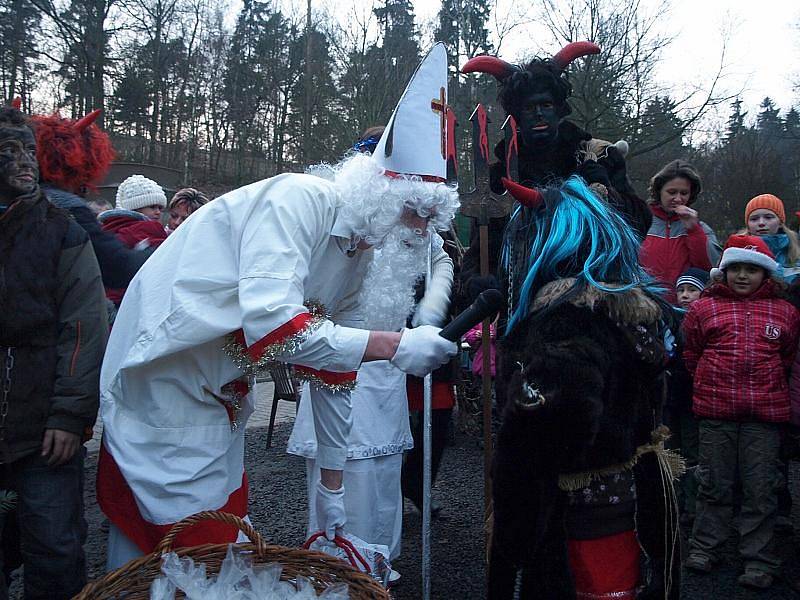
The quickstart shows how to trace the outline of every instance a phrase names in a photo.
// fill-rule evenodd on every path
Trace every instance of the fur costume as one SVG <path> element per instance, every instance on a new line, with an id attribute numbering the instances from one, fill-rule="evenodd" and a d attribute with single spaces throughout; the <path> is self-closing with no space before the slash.
<path id="1" fill-rule="evenodd" d="M 488 596 L 494 600 L 511 599 L 521 576 L 520 599 L 573 600 L 577 598 L 677 598 L 679 569 L 677 519 L 670 488 L 680 466 L 662 449 L 666 433 L 660 428 L 660 377 L 664 356 L 660 333 L 661 301 L 648 288 L 648 278 L 636 261 L 638 243 L 634 233 L 606 202 L 596 197 L 578 178 L 570 178 L 560 190 L 546 190 L 544 209 L 532 211 L 529 267 L 502 347 L 508 360 L 519 366 L 507 389 L 508 398 L 498 436 L 493 466 L 493 523 Z M 598 572 L 618 570 L 628 577 L 629 585 L 594 596 L 584 595 Z M 626 535 L 629 541 L 627 554 L 591 551 L 593 542 L 603 546 Z M 581 571 L 579 559 L 588 557 L 605 565 Z"/>

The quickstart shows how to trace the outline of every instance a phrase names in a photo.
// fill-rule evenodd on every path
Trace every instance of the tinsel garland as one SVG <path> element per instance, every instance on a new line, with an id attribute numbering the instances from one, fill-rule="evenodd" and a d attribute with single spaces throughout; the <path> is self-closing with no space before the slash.
<path id="1" fill-rule="evenodd" d="M 334 392 L 351 391 L 356 388 L 356 373 L 338 373 L 326 371 L 320 371 L 300 366 L 296 366 L 294 372 L 295 378 L 301 381 L 312 383 L 318 386 L 323 387 Z"/>
<path id="2" fill-rule="evenodd" d="M 284 357 L 295 353 L 299 348 L 322 323 L 329 318 L 323 303 L 312 299 L 304 303 L 310 316 L 299 329 L 265 346 L 257 359 L 253 359 L 248 352 L 242 330 L 227 335 L 223 350 L 243 373 L 250 376 L 258 376 L 279 362 L 279 357 Z"/>
<path id="3" fill-rule="evenodd" d="M 652 452 L 656 454 L 659 460 L 659 465 L 671 482 L 677 479 L 686 471 L 685 459 L 676 451 L 665 449 L 664 443 L 670 435 L 669 429 L 662 425 L 651 432 L 651 443 L 638 446 L 632 458 L 626 462 L 606 467 L 601 469 L 576 473 L 560 474 L 558 484 L 560 490 L 567 491 L 576 491 L 589 485 L 591 481 L 606 476 L 632 469 L 638 462 L 639 458 L 643 455 Z"/>

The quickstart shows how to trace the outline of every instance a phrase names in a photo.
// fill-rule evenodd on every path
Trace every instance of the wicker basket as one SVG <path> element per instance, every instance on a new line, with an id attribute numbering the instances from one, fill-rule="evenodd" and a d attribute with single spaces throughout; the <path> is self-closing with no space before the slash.
<path id="1" fill-rule="evenodd" d="M 221 521 L 237 527 L 250 539 L 249 543 L 235 544 L 240 549 L 253 551 L 253 564 L 278 563 L 283 567 L 281 579 L 286 580 L 301 576 L 308 578 L 313 584 L 318 593 L 337 583 L 347 583 L 351 600 L 390 600 L 390 596 L 384 588 L 369 576 L 354 569 L 343 561 L 321 552 L 266 544 L 258 533 L 248 524 L 232 514 L 215 511 L 204 511 L 176 523 L 152 553 L 129 562 L 120 568 L 87 585 L 73 600 L 102 600 L 120 598 L 127 600 L 149 600 L 151 583 L 161 572 L 161 557 L 163 553 L 170 552 L 176 535 L 185 528 L 207 519 Z M 209 544 L 173 550 L 179 556 L 189 556 L 196 562 L 204 563 L 209 574 L 217 574 L 226 555 L 229 544 Z"/>

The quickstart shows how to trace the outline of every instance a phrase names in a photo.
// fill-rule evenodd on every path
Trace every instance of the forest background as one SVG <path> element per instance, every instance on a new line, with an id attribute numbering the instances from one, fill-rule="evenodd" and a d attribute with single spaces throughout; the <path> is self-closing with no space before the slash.
<path id="1" fill-rule="evenodd" d="M 793 213 L 800 205 L 800 106 L 776 106 L 765 89 L 758 108 L 747 108 L 739 92 L 723 84 L 730 70 L 724 33 L 714 56 L 697 56 L 718 66 L 700 82 L 691 64 L 686 68 L 687 85 L 678 93 L 657 78 L 659 63 L 674 37 L 669 30 L 670 0 L 521 0 L 507 5 L 497 0 L 443 0 L 437 15 L 419 22 L 411 0 L 355 0 L 326 6 L 247 0 L 0 0 L 0 95 L 5 101 L 21 95 L 25 112 L 59 111 L 74 118 L 103 107 L 102 127 L 110 133 L 120 160 L 161 165 L 179 170 L 185 183 L 217 194 L 237 186 L 314 163 L 337 161 L 366 127 L 386 122 L 422 54 L 435 40 L 446 42 L 450 55 L 449 100 L 458 118 L 459 180 L 466 190 L 470 181 L 470 115 L 477 101 L 488 107 L 496 140 L 503 117 L 496 104 L 496 84 L 490 76 L 462 75 L 457 68 L 469 58 L 486 52 L 520 64 L 536 55 L 549 56 L 568 41 L 591 39 L 603 48 L 602 54 L 577 61 L 569 71 L 574 90 L 572 120 L 603 140 L 629 142 L 629 175 L 644 198 L 650 177 L 667 161 L 680 157 L 694 162 L 705 179 L 700 214 L 722 236 L 742 226 L 743 205 L 754 195 L 768 191 L 784 199 L 792 227 L 798 225 Z M 527 48 L 508 49 L 507 38 L 536 24 L 537 35 Z M 783 57 L 787 65 L 800 65 L 800 45 L 793 57 Z"/>

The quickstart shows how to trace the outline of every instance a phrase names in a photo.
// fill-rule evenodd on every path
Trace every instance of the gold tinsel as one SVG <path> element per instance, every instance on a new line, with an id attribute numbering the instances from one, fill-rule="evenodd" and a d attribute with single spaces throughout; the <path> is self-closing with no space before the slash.
<path id="1" fill-rule="evenodd" d="M 311 299 L 304 303 L 311 316 L 308 322 L 298 331 L 266 347 L 257 361 L 252 360 L 248 353 L 245 345 L 238 341 L 233 333 L 227 335 L 223 350 L 243 373 L 250 376 L 258 376 L 279 362 L 279 358 L 294 354 L 313 332 L 321 326 L 322 322 L 329 318 L 323 304 L 317 300 Z"/>
<path id="2" fill-rule="evenodd" d="M 564 491 L 576 491 L 587 486 L 594 480 L 631 469 L 635 466 L 642 455 L 652 452 L 657 454 L 659 465 L 672 482 L 679 478 L 686 470 L 685 460 L 678 452 L 666 449 L 663 444 L 670 435 L 669 429 L 662 425 L 651 432 L 651 442 L 638 447 L 631 459 L 625 462 L 595 470 L 576 473 L 563 474 L 559 475 L 559 488 Z"/>
<path id="3" fill-rule="evenodd" d="M 333 392 L 352 391 L 356 386 L 356 380 L 339 383 L 330 383 L 326 382 L 320 377 L 314 373 L 305 371 L 296 370 L 294 375 L 297 380 L 312 383 L 320 387 L 323 387 Z"/>

